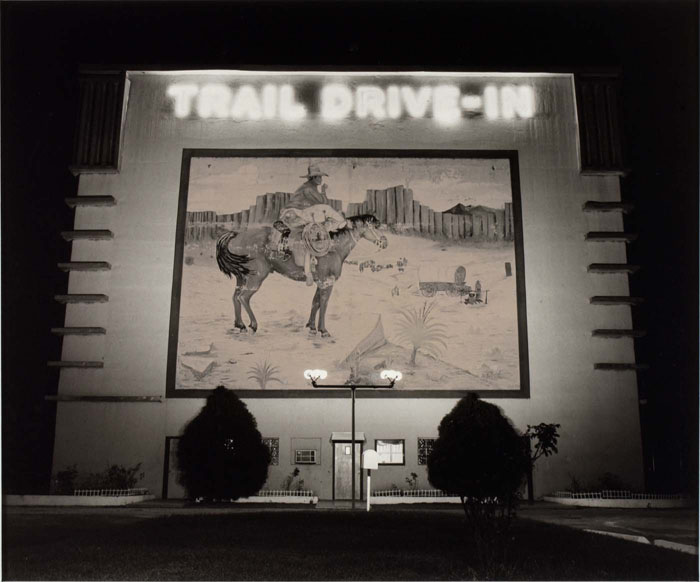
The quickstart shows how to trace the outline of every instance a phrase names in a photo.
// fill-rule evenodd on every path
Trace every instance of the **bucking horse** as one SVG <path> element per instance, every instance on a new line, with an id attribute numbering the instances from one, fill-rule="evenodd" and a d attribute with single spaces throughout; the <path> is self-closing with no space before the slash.
<path id="1" fill-rule="evenodd" d="M 235 275 L 236 286 L 233 296 L 235 319 L 234 325 L 241 333 L 248 332 L 242 318 L 242 307 L 250 318 L 249 328 L 254 334 L 259 326 L 250 304 L 251 298 L 258 290 L 269 274 L 274 272 L 298 282 L 305 282 L 304 267 L 297 266 L 291 256 L 280 252 L 270 244 L 271 226 L 263 226 L 239 232 L 227 232 L 217 240 L 217 261 L 220 270 L 230 278 Z M 344 261 L 361 238 L 366 239 L 383 249 L 388 246 L 386 237 L 378 232 L 379 221 L 372 215 L 367 214 L 348 218 L 344 227 L 330 234 L 330 249 L 324 256 L 318 256 L 313 278 L 317 288 L 313 297 L 309 319 L 306 326 L 312 334 L 321 333 L 322 337 L 331 337 L 325 325 L 325 315 L 334 284 L 341 276 Z M 318 314 L 318 326 L 315 320 Z"/>

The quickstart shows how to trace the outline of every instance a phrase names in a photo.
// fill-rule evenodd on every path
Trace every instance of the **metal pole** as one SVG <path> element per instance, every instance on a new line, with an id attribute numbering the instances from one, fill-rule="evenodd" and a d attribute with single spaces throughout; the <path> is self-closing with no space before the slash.
<path id="1" fill-rule="evenodd" d="M 352 470 L 352 485 L 351 489 L 352 493 L 351 509 L 355 510 L 355 497 L 356 493 L 355 478 L 356 463 L 355 462 L 355 387 L 351 385 L 352 409 L 351 436 L 351 454 Z"/>
<path id="2" fill-rule="evenodd" d="M 370 503 L 371 481 L 371 470 L 367 468 L 367 504 L 366 508 L 369 513 L 370 510 Z"/>

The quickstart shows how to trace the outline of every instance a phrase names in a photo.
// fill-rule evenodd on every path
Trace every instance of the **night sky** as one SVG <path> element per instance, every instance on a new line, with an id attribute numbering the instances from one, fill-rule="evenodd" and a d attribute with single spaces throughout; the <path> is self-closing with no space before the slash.
<path id="1" fill-rule="evenodd" d="M 643 306 L 633 308 L 635 327 L 649 331 L 646 337 L 636 341 L 637 361 L 651 366 L 639 376 L 647 484 L 650 490 L 677 491 L 697 488 L 698 332 L 698 2 L 660 1 L 652 2 L 353 2 L 160 3 L 2 2 L 2 451 L 4 492 L 39 492 L 48 490 L 56 406 L 43 398 L 57 392 L 58 372 L 45 366 L 48 360 L 61 360 L 60 339 L 49 328 L 63 326 L 65 310 L 52 296 L 66 292 L 68 278 L 55 264 L 70 259 L 70 245 L 58 234 L 73 227 L 73 212 L 63 200 L 77 194 L 78 179 L 69 172 L 78 98 L 77 76 L 80 66 L 113 65 L 117 68 L 284 66 L 486 71 L 619 69 L 622 74 L 626 163 L 630 173 L 621 181 L 623 200 L 635 203 L 636 211 L 625 218 L 626 230 L 639 233 L 639 240 L 629 246 L 629 262 L 643 266 L 631 279 L 631 294 L 647 298 Z"/>

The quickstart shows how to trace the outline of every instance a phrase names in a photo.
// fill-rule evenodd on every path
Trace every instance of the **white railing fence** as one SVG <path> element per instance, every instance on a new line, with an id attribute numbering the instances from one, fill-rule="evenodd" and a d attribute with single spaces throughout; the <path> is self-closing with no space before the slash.
<path id="1" fill-rule="evenodd" d="M 372 497 L 427 497 L 431 498 L 446 497 L 451 496 L 442 491 L 431 489 L 410 489 L 406 490 L 396 489 L 390 489 L 386 490 L 382 490 L 372 491 Z"/>
<path id="2" fill-rule="evenodd" d="M 651 500 L 666 500 L 685 499 L 687 496 L 680 494 L 664 494 L 642 493 L 637 493 L 629 491 L 615 490 L 605 490 L 596 492 L 579 492 L 575 493 L 567 491 L 555 491 L 552 497 L 574 499 L 628 499 Z"/>
<path id="3" fill-rule="evenodd" d="M 145 495 L 149 494 L 149 490 L 146 488 L 137 488 L 133 489 L 82 489 L 74 490 L 73 495 L 76 496 L 109 496 L 113 497 L 136 496 Z"/>
<path id="4" fill-rule="evenodd" d="M 313 497 L 315 493 L 311 490 L 297 490 L 293 491 L 279 490 L 262 490 L 256 495 L 263 497 L 290 497 L 288 496 L 297 497 Z"/>

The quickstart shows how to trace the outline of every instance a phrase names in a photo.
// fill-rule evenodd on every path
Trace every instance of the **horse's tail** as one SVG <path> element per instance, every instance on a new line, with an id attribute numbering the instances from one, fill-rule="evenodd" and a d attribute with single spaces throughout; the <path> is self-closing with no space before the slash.
<path id="1" fill-rule="evenodd" d="M 246 265 L 251 259 L 246 255 L 240 255 L 232 253 L 228 247 L 229 242 L 236 237 L 239 233 L 231 231 L 226 233 L 219 238 L 217 242 L 217 248 L 216 257 L 219 268 L 222 272 L 230 278 L 234 274 L 238 279 L 248 274 L 252 271 Z"/>

